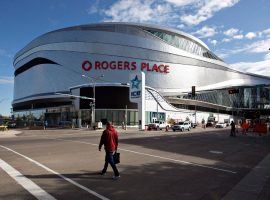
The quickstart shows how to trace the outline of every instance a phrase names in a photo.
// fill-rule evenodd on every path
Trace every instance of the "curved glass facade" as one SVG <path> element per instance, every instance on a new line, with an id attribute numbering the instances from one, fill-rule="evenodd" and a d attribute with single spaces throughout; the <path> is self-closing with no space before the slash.
<path id="1" fill-rule="evenodd" d="M 204 47 L 197 43 L 183 36 L 181 36 L 170 34 L 163 32 L 152 30 L 147 29 L 146 31 L 157 37 L 161 39 L 167 43 L 180 49 L 188 52 L 193 54 L 208 58 L 222 61 L 221 59 Z"/>
<path id="2" fill-rule="evenodd" d="M 248 87 L 236 87 L 233 89 L 237 91 L 237 92 L 230 94 L 229 91 L 230 89 L 213 90 L 211 91 L 197 92 L 195 97 L 191 97 L 190 95 L 180 95 L 177 97 L 185 99 L 190 99 L 207 102 L 228 107 L 231 107 L 237 109 L 269 109 L 270 107 L 270 91 L 269 86 L 257 85 L 258 86 Z"/>

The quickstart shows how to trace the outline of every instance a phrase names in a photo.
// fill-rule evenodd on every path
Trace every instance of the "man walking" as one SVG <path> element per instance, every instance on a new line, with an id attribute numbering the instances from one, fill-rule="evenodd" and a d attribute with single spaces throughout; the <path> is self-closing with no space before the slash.
<path id="1" fill-rule="evenodd" d="M 104 145 L 105 152 L 106 152 L 104 168 L 100 174 L 104 176 L 107 170 L 108 164 L 110 164 L 114 172 L 114 174 L 113 179 L 116 180 L 121 177 L 118 170 L 114 162 L 113 156 L 116 151 L 117 151 L 118 143 L 118 136 L 117 132 L 110 122 L 107 122 L 106 126 L 106 130 L 104 130 L 100 140 L 99 147 L 99 151 L 101 151 L 102 144 L 103 145 Z"/>
<path id="2" fill-rule="evenodd" d="M 235 125 L 234 121 L 231 121 L 231 125 L 230 123 L 231 127 L 231 132 L 230 136 L 232 137 L 236 137 L 235 129 Z"/>

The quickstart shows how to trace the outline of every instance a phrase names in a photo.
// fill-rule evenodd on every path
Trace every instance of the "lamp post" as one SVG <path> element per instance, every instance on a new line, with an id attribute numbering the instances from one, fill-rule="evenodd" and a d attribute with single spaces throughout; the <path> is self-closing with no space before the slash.
<path id="1" fill-rule="evenodd" d="M 96 102 L 95 95 L 96 97 L 95 92 L 96 80 L 100 80 L 99 79 L 104 77 L 104 76 L 102 73 L 100 76 L 94 77 L 90 77 L 86 75 L 82 74 L 84 75 L 81 75 L 81 76 L 90 80 L 91 80 L 93 89 L 93 104 L 91 105 L 92 111 L 92 115 L 91 124 L 93 124 L 94 126 L 95 120 L 95 106 Z"/>

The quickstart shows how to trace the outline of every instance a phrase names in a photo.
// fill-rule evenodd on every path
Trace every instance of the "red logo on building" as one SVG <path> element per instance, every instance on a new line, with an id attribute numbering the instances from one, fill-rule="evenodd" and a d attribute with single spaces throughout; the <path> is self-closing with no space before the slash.
<path id="1" fill-rule="evenodd" d="M 92 68 L 92 63 L 89 61 L 87 60 L 83 62 L 82 65 L 82 69 L 85 71 L 90 71 Z"/>

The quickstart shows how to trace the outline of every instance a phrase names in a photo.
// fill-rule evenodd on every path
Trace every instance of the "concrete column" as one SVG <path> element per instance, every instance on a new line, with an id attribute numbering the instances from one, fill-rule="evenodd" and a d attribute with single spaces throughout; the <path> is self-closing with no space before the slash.
<path id="1" fill-rule="evenodd" d="M 81 110 L 79 110 L 78 113 L 78 119 L 77 123 L 79 124 L 77 124 L 80 129 L 82 126 L 81 112 Z"/>
<path id="2" fill-rule="evenodd" d="M 139 130 L 145 130 L 145 105 L 143 102 L 142 104 L 138 104 L 138 109 L 139 123 Z"/>

